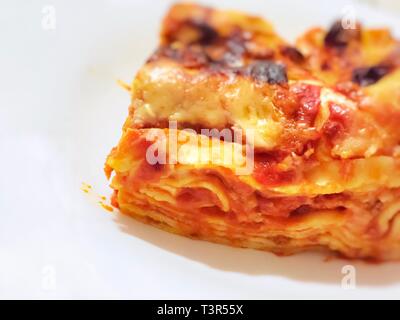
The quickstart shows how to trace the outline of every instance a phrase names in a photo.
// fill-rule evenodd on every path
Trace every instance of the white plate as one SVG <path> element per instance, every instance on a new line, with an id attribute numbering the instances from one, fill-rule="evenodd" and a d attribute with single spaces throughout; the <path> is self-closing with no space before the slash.
<path id="1" fill-rule="evenodd" d="M 130 98 L 115 82 L 120 79 L 130 82 L 135 72 L 156 46 L 160 20 L 170 1 L 10 1 L 0 3 L 0 72 L 0 169 L 0 298 L 245 298 L 269 299 L 278 298 L 400 298 L 400 264 L 391 263 L 376 265 L 340 260 L 324 262 L 324 257 L 314 252 L 283 258 L 268 253 L 234 248 L 187 239 L 166 233 L 102 209 L 96 195 L 109 195 L 111 191 L 102 171 L 104 160 L 109 151 L 118 141 Z M 218 6 L 243 10 L 259 14 L 271 19 L 280 33 L 292 39 L 313 24 L 326 25 L 341 13 L 349 1 L 298 1 L 278 0 L 270 1 L 218 1 Z M 354 6 L 356 15 L 369 25 L 388 25 L 399 35 L 400 27 L 398 18 L 366 7 Z M 342 267 L 352 264 L 356 271 L 356 289 L 342 287 Z M 88 195 L 80 190 L 82 182 L 90 183 L 94 190 Z M 51 15 L 55 9 L 55 26 Z"/>

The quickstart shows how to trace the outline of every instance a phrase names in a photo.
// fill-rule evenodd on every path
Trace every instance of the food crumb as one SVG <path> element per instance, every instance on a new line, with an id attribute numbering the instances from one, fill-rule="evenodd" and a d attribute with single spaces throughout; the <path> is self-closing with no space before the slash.
<path id="1" fill-rule="evenodd" d="M 113 212 L 113 207 L 110 206 L 106 204 L 101 201 L 99 201 L 99 204 L 106 210 L 110 212 Z"/>
<path id="2" fill-rule="evenodd" d="M 90 185 L 82 181 L 81 190 L 87 194 L 90 194 L 90 198 L 96 202 L 101 205 L 102 208 L 110 212 L 114 212 L 114 208 L 110 205 L 106 204 L 105 202 L 107 199 L 107 197 L 105 196 L 93 193 L 93 187 Z"/>
<path id="3" fill-rule="evenodd" d="M 89 193 L 89 192 L 92 188 L 92 186 L 84 182 L 82 182 L 81 190 L 85 192 L 85 193 Z"/>

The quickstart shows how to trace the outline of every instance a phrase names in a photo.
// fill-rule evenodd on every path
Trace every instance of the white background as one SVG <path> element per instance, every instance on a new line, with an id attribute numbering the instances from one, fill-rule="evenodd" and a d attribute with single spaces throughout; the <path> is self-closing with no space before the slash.
<path id="1" fill-rule="evenodd" d="M 118 140 L 129 102 L 129 95 L 116 85 L 117 78 L 130 83 L 136 71 L 156 46 L 160 20 L 170 1 L 153 0 L 139 1 L 4 1 L 0 2 L 0 171 L 0 298 L 11 298 L 254 298 L 263 299 L 288 298 L 400 298 L 400 262 L 377 265 L 341 260 L 324 261 L 325 256 L 315 253 L 308 253 L 286 258 L 280 258 L 268 253 L 233 248 L 191 240 L 168 234 L 117 214 L 110 214 L 99 206 L 97 195 L 109 195 L 111 191 L 102 171 L 105 157 Z M 351 1 L 302 1 L 277 0 L 259 1 L 233 1 L 218 1 L 218 7 L 238 9 L 259 14 L 271 20 L 279 32 L 291 40 L 312 25 L 328 25 Z M 355 6 L 356 15 L 368 25 L 389 26 L 399 35 L 399 18 L 375 9 Z M 357 285 L 353 290 L 342 289 L 342 267 L 348 264 L 355 266 Z M 42 24 L 48 4 L 56 9 L 56 30 L 46 30 Z M 83 181 L 93 185 L 94 191 L 88 195 L 79 190 Z"/>

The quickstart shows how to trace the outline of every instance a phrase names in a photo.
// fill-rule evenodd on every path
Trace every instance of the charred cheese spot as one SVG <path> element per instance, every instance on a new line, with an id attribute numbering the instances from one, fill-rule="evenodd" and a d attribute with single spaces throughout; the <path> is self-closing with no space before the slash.
<path id="1" fill-rule="evenodd" d="M 245 69 L 244 73 L 249 75 L 251 77 L 256 81 L 261 83 L 278 84 L 286 84 L 288 81 L 287 73 L 286 72 L 286 68 L 283 64 L 270 61 L 260 61 L 254 63 L 250 65 Z"/>
<path id="2" fill-rule="evenodd" d="M 215 29 L 205 22 L 199 21 L 193 20 L 195 21 L 191 21 L 191 24 L 198 30 L 200 35 L 197 42 L 203 45 L 208 45 L 210 44 L 218 38 L 218 33 Z"/>
<path id="3" fill-rule="evenodd" d="M 292 61 L 299 64 L 304 62 L 305 61 L 305 57 L 303 55 L 298 49 L 294 47 L 287 46 L 282 48 L 281 49 L 282 56 L 283 55 L 287 57 Z"/>
<path id="4" fill-rule="evenodd" d="M 378 65 L 370 67 L 365 67 L 357 68 L 353 71 L 352 76 L 352 81 L 360 85 L 361 86 L 368 86 L 375 83 L 390 72 L 392 68 L 382 65 Z"/>

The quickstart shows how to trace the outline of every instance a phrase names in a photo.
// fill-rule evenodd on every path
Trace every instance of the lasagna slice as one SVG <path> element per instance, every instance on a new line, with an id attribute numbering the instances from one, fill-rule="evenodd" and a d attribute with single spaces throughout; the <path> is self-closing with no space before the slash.
<path id="1" fill-rule="evenodd" d="M 330 30 L 313 29 L 300 38 L 295 48 L 277 35 L 269 23 L 259 18 L 231 11 L 221 11 L 190 4 L 179 4 L 172 7 L 163 22 L 159 47 L 137 74 L 130 89 L 132 97 L 131 104 L 120 141 L 107 158 L 105 170 L 114 191 L 112 202 L 121 212 L 168 231 L 189 237 L 237 246 L 265 250 L 284 255 L 315 248 L 328 249 L 349 258 L 391 260 L 400 258 L 400 130 L 397 124 L 400 119 L 399 58 L 398 43 L 386 30 L 345 29 L 336 23 Z M 369 41 L 376 38 L 382 39 L 382 46 L 375 50 Z"/>

